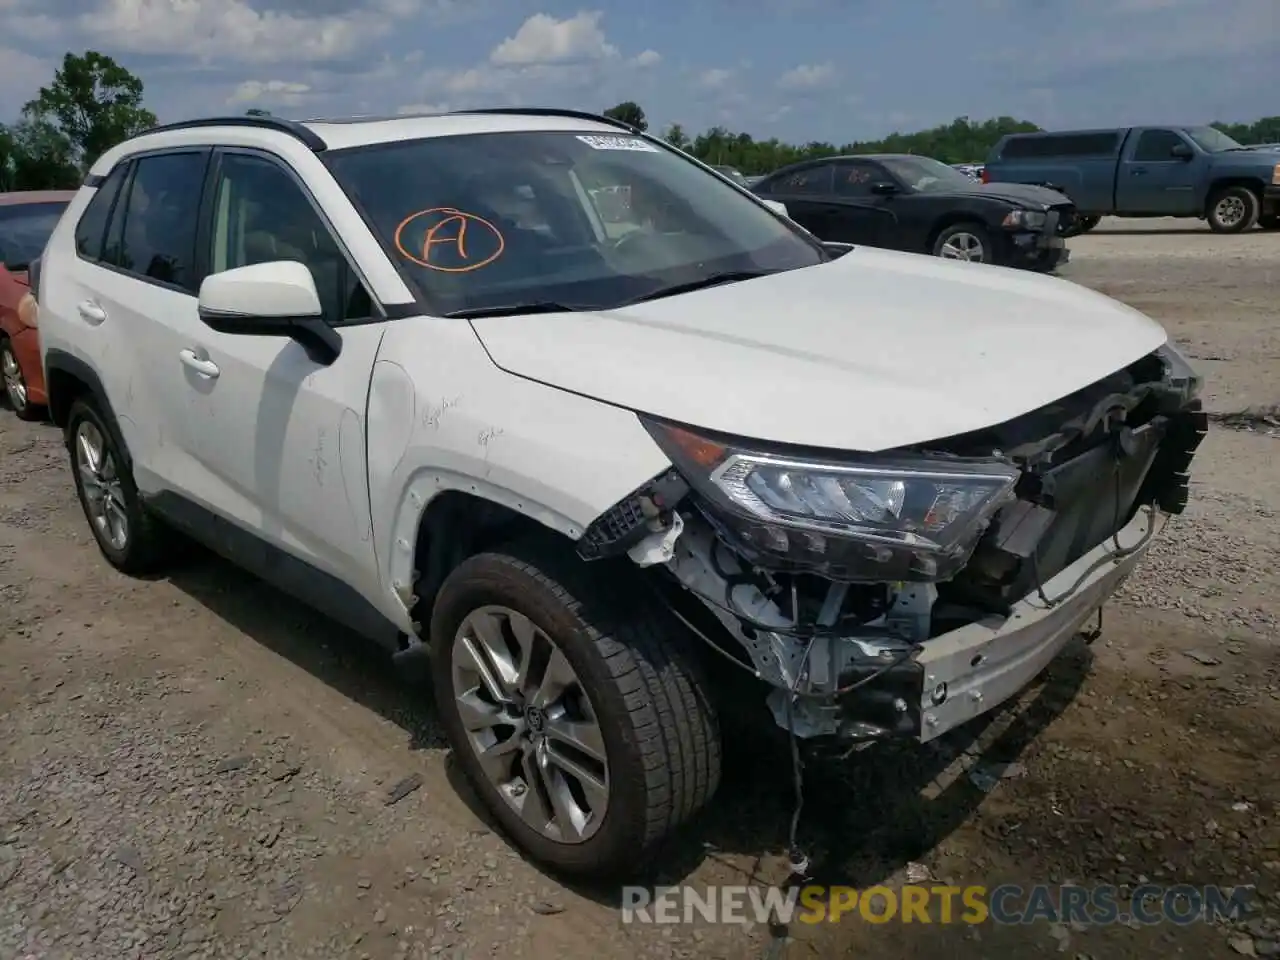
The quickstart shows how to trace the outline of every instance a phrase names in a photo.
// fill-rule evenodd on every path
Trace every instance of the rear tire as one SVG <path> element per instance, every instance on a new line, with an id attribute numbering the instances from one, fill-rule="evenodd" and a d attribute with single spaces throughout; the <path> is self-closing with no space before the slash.
<path id="1" fill-rule="evenodd" d="M 664 838 L 704 807 L 718 787 L 722 760 L 718 723 L 698 662 L 679 649 L 685 630 L 623 575 L 586 565 L 542 540 L 530 540 L 471 557 L 452 572 L 441 587 L 431 619 L 432 679 L 441 718 L 456 760 L 484 804 L 518 847 L 547 868 L 578 878 L 600 880 L 635 874 Z M 573 679 L 561 688 L 559 707 L 539 701 L 538 674 L 551 675 L 553 663 L 557 677 Z M 573 723 L 580 751 L 564 737 L 564 723 Z M 568 757 L 587 777 L 559 765 Z"/>
<path id="2" fill-rule="evenodd" d="M 996 262 L 994 244 L 992 237 L 984 225 L 975 221 L 952 224 L 943 229 L 934 240 L 931 250 L 933 255 L 941 258 L 992 264 Z"/>
<path id="3" fill-rule="evenodd" d="M 30 402 L 26 380 L 11 341 L 6 335 L 0 332 L 0 373 L 3 377 L 4 392 L 11 408 L 19 419 L 26 421 L 37 421 L 44 417 L 44 409 Z"/>
<path id="4" fill-rule="evenodd" d="M 126 462 L 106 419 L 92 400 L 82 397 L 74 400 L 69 410 L 65 436 L 77 493 L 90 528 L 102 554 L 113 567 L 127 575 L 141 575 L 155 572 L 173 555 L 177 536 L 143 505 Z"/>
<path id="5" fill-rule="evenodd" d="M 1213 192 L 1207 204 L 1206 218 L 1211 230 L 1216 233 L 1227 234 L 1239 233 L 1249 229 L 1258 221 L 1260 210 L 1260 201 L 1256 193 L 1248 187 L 1236 185 Z"/>

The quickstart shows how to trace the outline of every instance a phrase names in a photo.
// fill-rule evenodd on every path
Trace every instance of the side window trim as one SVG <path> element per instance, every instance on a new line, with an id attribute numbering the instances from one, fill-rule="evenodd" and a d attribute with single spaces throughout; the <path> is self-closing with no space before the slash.
<path id="1" fill-rule="evenodd" d="M 121 165 L 128 165 L 125 175 L 125 180 L 113 201 L 108 217 L 101 253 L 103 257 L 90 261 L 99 267 L 128 277 L 133 280 L 192 297 L 197 296 L 193 291 L 184 286 L 150 277 L 108 262 L 105 257 L 107 243 L 115 231 L 118 222 L 122 231 L 128 208 L 128 202 L 136 175 L 139 161 L 149 157 L 168 155 L 194 154 L 203 155 L 207 170 L 213 148 L 203 145 L 183 145 L 143 151 L 132 154 L 120 161 Z M 203 202 L 203 194 L 197 208 Z M 122 197 L 125 205 L 121 206 Z"/>
<path id="2" fill-rule="evenodd" d="M 372 286 L 331 220 L 306 184 L 289 163 L 276 154 L 259 148 L 236 146 L 216 146 L 203 193 L 197 236 L 198 249 L 197 262 L 202 280 L 207 274 L 213 229 L 217 188 L 221 174 L 223 157 L 230 155 L 247 156 L 270 163 L 285 174 L 297 187 L 342 255 L 348 269 L 363 287 L 372 305 L 372 314 L 368 317 L 335 319 L 329 325 L 338 328 L 386 321 L 389 317 L 385 308 L 374 294 Z"/>
<path id="3" fill-rule="evenodd" d="M 120 162 L 100 180 L 93 195 L 77 221 L 73 237 L 73 242 L 78 259 L 101 266 L 107 240 L 120 197 L 130 182 L 132 171 L 132 158 L 126 158 Z M 79 237 L 80 227 L 95 201 L 102 195 L 102 191 L 117 172 L 121 172 L 121 179 L 114 192 L 107 207 L 100 234 L 97 239 L 96 256 L 92 256 L 81 253 L 79 246 Z"/>

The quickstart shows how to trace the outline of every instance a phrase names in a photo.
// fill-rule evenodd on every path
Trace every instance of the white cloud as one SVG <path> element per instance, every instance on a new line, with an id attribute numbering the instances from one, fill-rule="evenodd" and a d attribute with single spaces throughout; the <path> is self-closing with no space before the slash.
<path id="1" fill-rule="evenodd" d="M 617 48 L 608 43 L 600 24 L 603 14 L 599 11 L 584 11 L 567 20 L 558 20 L 545 13 L 536 14 L 527 19 L 515 34 L 499 43 L 490 54 L 490 60 L 495 64 L 507 66 L 560 63 L 600 59 L 617 55 Z"/>
<path id="2" fill-rule="evenodd" d="M 86 43 L 105 49 L 115 56 L 125 53 L 191 56 L 204 61 L 219 59 L 244 62 L 333 60 L 351 56 L 392 29 L 396 20 L 419 12 L 421 0 L 372 0 L 361 9 L 338 13 L 319 13 L 266 9 L 263 0 L 98 0 L 67 18 L 48 13 L 12 17 L 5 27 L 23 37 Z"/>
<path id="3" fill-rule="evenodd" d="M 54 62 L 33 56 L 19 49 L 0 47 L 0 63 L 4 63 L 4 91 L 0 94 L 3 98 L 6 106 L 16 113 L 26 101 L 36 96 L 40 86 L 48 84 L 52 79 L 58 65 Z M 21 102 L 11 102 L 5 94 L 22 96 Z"/>
<path id="4" fill-rule="evenodd" d="M 396 110 L 397 115 L 403 116 L 410 115 L 439 114 L 450 112 L 448 103 L 417 103 L 399 106 Z"/>
<path id="5" fill-rule="evenodd" d="M 312 90 L 308 84 L 274 79 L 265 81 L 249 80 L 240 83 L 226 102 L 231 105 L 258 102 L 282 105 L 295 105 L 301 102 L 304 95 Z"/>
<path id="6" fill-rule="evenodd" d="M 829 63 L 812 65 L 800 65 L 784 73 L 779 80 L 779 86 L 785 90 L 795 90 L 816 89 L 828 86 L 833 83 L 836 78 L 836 72 L 834 66 Z"/>
<path id="7" fill-rule="evenodd" d="M 652 49 L 647 49 L 634 57 L 631 62 L 636 66 L 646 68 L 655 66 L 661 62 L 662 58 L 661 54 Z"/>
<path id="8" fill-rule="evenodd" d="M 722 68 L 710 68 L 702 72 L 697 79 L 699 85 L 708 89 L 716 89 L 723 88 L 734 76 L 734 70 Z"/>

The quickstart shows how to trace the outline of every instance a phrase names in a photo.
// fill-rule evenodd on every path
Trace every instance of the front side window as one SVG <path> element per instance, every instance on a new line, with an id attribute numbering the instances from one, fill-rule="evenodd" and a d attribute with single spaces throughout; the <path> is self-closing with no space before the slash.
<path id="1" fill-rule="evenodd" d="M 571 309 L 609 308 L 674 287 L 729 274 L 762 274 L 821 263 L 827 257 L 817 244 L 729 184 L 680 155 L 635 136 L 559 132 L 512 132 L 439 137 L 333 152 L 326 161 L 402 271 L 432 305 L 447 313 L 531 303 L 560 303 Z"/>
<path id="2" fill-rule="evenodd" d="M 120 244 L 115 264 L 133 273 L 195 292 L 197 285 L 195 261 L 197 225 L 201 194 L 208 156 L 204 151 L 144 156 L 136 161 L 134 174 L 123 203 L 123 221 L 120 228 Z"/>
<path id="3" fill-rule="evenodd" d="M 1163 129 L 1150 129 L 1142 132 L 1135 148 L 1134 160 L 1142 162 L 1171 162 L 1176 160 L 1171 151 L 1177 146 L 1184 145 L 1182 138 L 1175 131 Z"/>
<path id="4" fill-rule="evenodd" d="M 328 228 L 296 181 L 276 163 L 253 155 L 229 153 L 222 156 L 215 193 L 208 265 L 212 274 L 241 266 L 283 260 L 297 261 L 309 267 L 320 298 L 324 318 L 329 322 L 370 317 L 372 302 Z"/>
<path id="5" fill-rule="evenodd" d="M 57 201 L 0 206 L 0 263 L 12 270 L 26 270 L 32 261 L 41 256 L 49 238 L 67 205 L 66 201 Z"/>
<path id="6" fill-rule="evenodd" d="M 885 182 L 890 179 L 883 169 L 869 162 L 846 162 L 836 166 L 835 193 L 840 196 L 863 197 L 872 196 L 872 187 L 879 182 Z"/>

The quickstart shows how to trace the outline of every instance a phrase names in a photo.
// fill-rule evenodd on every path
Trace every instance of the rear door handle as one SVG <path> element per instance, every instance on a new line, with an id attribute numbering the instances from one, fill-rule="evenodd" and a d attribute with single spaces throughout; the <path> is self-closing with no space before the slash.
<path id="1" fill-rule="evenodd" d="M 84 300 L 77 305 L 77 309 L 81 318 L 90 323 L 95 325 L 100 324 L 108 318 L 105 310 L 95 302 L 91 300 Z"/>
<path id="2" fill-rule="evenodd" d="M 1144 168 L 1134 168 L 1130 171 L 1132 176 L 1142 176 L 1147 174 L 1147 170 Z"/>
<path id="3" fill-rule="evenodd" d="M 216 379 L 220 372 L 218 367 L 210 360 L 198 356 L 194 350 L 184 349 L 178 353 L 183 364 L 201 375 L 210 379 Z"/>

